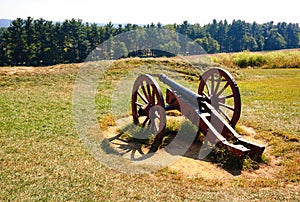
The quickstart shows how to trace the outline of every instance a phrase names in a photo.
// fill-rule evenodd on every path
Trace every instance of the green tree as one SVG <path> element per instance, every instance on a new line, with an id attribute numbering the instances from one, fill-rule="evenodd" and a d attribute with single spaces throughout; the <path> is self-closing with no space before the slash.
<path id="1" fill-rule="evenodd" d="M 35 47 L 36 41 L 34 40 L 35 34 L 35 30 L 33 24 L 33 18 L 29 17 L 24 21 L 24 28 L 23 32 L 24 38 L 24 44 L 23 48 L 24 48 L 23 58 L 25 65 L 32 65 L 32 62 L 36 56 L 36 45 Z"/>
<path id="2" fill-rule="evenodd" d="M 4 27 L 0 27 L 0 37 L 2 37 L 2 34 L 8 29 Z"/>
<path id="3" fill-rule="evenodd" d="M 237 52 L 243 50 L 243 42 L 244 36 L 246 33 L 246 25 L 245 21 L 237 20 L 238 21 L 233 20 L 232 24 L 229 29 L 228 33 L 228 37 L 229 37 L 231 43 L 231 47 L 230 47 L 229 51 Z"/>
<path id="4" fill-rule="evenodd" d="M 262 26 L 255 22 L 254 21 L 250 27 L 251 32 L 251 36 L 255 39 L 257 46 L 256 50 L 259 51 L 263 50 L 264 46 L 264 37 L 262 31 Z"/>
<path id="5" fill-rule="evenodd" d="M 199 23 L 197 23 L 193 25 L 190 25 L 188 31 L 188 36 L 187 34 L 188 38 L 189 38 L 193 40 L 194 40 L 198 38 L 202 38 L 206 36 L 206 32 L 204 28 L 202 27 L 201 26 Z"/>
<path id="6" fill-rule="evenodd" d="M 209 36 L 208 37 L 200 38 L 196 39 L 195 42 L 199 44 L 207 53 L 214 53 L 219 51 L 220 50 L 220 46 L 216 40 Z"/>
<path id="7" fill-rule="evenodd" d="M 184 21 L 182 24 L 177 27 L 176 31 L 183 35 L 187 35 L 186 36 L 188 35 L 188 30 L 190 26 L 191 25 L 187 22 L 189 21 Z"/>
<path id="8" fill-rule="evenodd" d="M 23 60 L 23 47 L 24 43 L 23 32 L 24 27 L 23 26 L 23 20 L 20 18 L 15 19 L 17 20 L 12 21 L 11 25 L 8 29 L 8 31 L 6 35 L 6 43 L 5 43 L 7 51 L 6 53 L 7 55 L 7 61 L 9 65 L 24 65 Z"/>
<path id="9" fill-rule="evenodd" d="M 89 42 L 89 52 L 93 50 L 100 44 L 101 40 L 101 35 L 99 27 L 98 28 L 97 24 L 94 23 L 90 25 L 88 23 L 86 26 L 86 31 L 87 39 Z"/>
<path id="10" fill-rule="evenodd" d="M 64 36 L 64 40 L 63 57 L 65 62 L 67 63 L 78 62 L 82 62 L 87 57 L 89 48 L 88 49 L 89 44 L 86 33 L 87 33 L 85 27 L 82 22 L 82 20 L 77 20 L 73 19 L 71 20 L 66 20 L 62 25 L 61 29 Z"/>
<path id="11" fill-rule="evenodd" d="M 162 44 L 159 46 L 160 50 L 162 50 L 169 53 L 176 55 L 180 53 L 181 46 L 180 45 L 177 41 L 173 40 L 169 40 L 171 41 L 166 42 L 168 43 Z"/>
<path id="12" fill-rule="evenodd" d="M 300 39 L 299 35 L 300 37 L 300 31 L 299 26 L 300 25 L 296 24 L 289 23 L 286 29 L 286 36 L 284 37 L 287 42 L 287 48 L 299 48 L 300 46 Z"/>
<path id="13" fill-rule="evenodd" d="M 281 34 L 280 35 L 276 29 L 272 29 L 274 30 L 271 30 L 268 36 L 265 41 L 265 50 L 277 50 L 285 48 L 287 44 L 283 36 Z"/>
<path id="14" fill-rule="evenodd" d="M 216 20 L 217 19 L 214 19 L 212 24 L 210 24 L 207 26 L 207 30 L 211 37 L 215 39 L 218 39 L 219 36 L 216 34 L 218 34 L 219 26 Z"/>
<path id="15" fill-rule="evenodd" d="M 216 33 L 215 39 L 216 39 L 220 46 L 220 51 L 223 52 L 228 52 L 230 48 L 230 43 L 228 37 L 228 33 L 229 27 L 227 21 L 228 20 L 224 20 L 224 22 L 222 21 L 221 20 L 218 24 L 218 29 Z"/>
<path id="16" fill-rule="evenodd" d="M 114 41 L 113 46 L 113 54 L 115 59 L 117 59 L 121 57 L 127 57 L 128 55 L 128 51 L 125 43 L 121 41 Z"/>
<path id="17" fill-rule="evenodd" d="M 8 47 L 7 41 L 9 33 L 7 29 L 3 29 L 3 32 L 1 33 L 0 40 L 0 66 L 12 65 L 10 63 L 10 61 Z"/>
<path id="18" fill-rule="evenodd" d="M 242 39 L 242 45 L 241 43 L 242 50 L 247 50 L 254 51 L 258 49 L 258 46 L 256 41 L 254 37 L 248 35 L 244 35 Z"/>
<path id="19" fill-rule="evenodd" d="M 31 63 L 34 65 L 40 65 L 38 66 L 45 65 L 49 65 L 54 64 L 53 60 L 52 49 L 56 48 L 55 41 L 53 38 L 53 31 L 54 27 L 51 21 L 47 21 L 41 18 L 39 19 L 34 21 L 33 24 L 35 30 L 34 41 L 35 41 L 34 48 L 35 52 L 35 56 L 32 57 Z"/>
<path id="20" fill-rule="evenodd" d="M 176 28 L 176 31 L 185 36 L 188 36 L 189 32 L 190 24 L 189 25 L 188 21 L 184 21 L 183 23 Z M 188 50 L 187 52 L 187 45 L 186 41 L 182 40 L 180 40 L 179 43 L 181 48 L 181 52 L 183 55 L 187 54 Z"/>
<path id="21" fill-rule="evenodd" d="M 112 23 L 110 22 L 104 26 L 104 37 L 103 41 L 107 41 L 106 46 L 106 50 L 104 50 L 104 56 L 105 54 L 107 59 L 111 59 L 113 56 L 112 52 L 112 48 L 113 44 L 112 45 L 112 40 L 107 40 L 111 38 L 115 35 L 116 31 L 116 29 L 114 28 Z M 126 26 L 125 29 L 127 29 Z"/>

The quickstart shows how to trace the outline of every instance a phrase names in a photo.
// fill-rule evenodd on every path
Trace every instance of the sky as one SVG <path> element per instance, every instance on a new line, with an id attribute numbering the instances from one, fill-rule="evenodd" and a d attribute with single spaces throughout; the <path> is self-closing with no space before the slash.
<path id="1" fill-rule="evenodd" d="M 0 19 L 15 19 L 19 17 L 24 19 L 29 16 L 35 19 L 41 18 L 51 21 L 62 21 L 73 18 L 83 20 L 84 22 L 97 23 L 106 23 L 110 22 L 118 24 L 128 23 L 137 24 L 146 24 L 155 23 L 170 24 L 175 23 L 179 24 L 186 20 L 190 23 L 199 23 L 202 25 L 210 23 L 215 19 L 218 21 L 226 19 L 230 23 L 234 19 L 244 20 L 247 22 L 251 22 L 263 23 L 271 21 L 278 22 L 285 22 L 300 23 L 300 17 L 299 0 L 287 0 L 283 1 L 267 0 L 249 0 L 245 1 L 239 0 L 187 0 L 183 1 L 159 0 L 144 1 L 138 0 L 107 0 L 103 1 L 97 0 L 0 0 Z"/>

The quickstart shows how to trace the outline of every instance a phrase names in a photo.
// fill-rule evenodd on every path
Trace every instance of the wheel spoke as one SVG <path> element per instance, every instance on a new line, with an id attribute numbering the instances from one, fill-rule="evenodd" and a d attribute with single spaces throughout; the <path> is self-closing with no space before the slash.
<path id="1" fill-rule="evenodd" d="M 226 108 L 231 110 L 234 111 L 234 107 L 227 105 L 221 102 L 219 102 L 219 105 Z"/>
<path id="2" fill-rule="evenodd" d="M 144 105 L 138 102 L 135 102 L 135 104 L 141 107 L 142 106 Z"/>
<path id="3" fill-rule="evenodd" d="M 146 117 L 146 118 L 142 124 L 142 125 L 144 128 L 146 124 L 149 120 L 149 117 Z"/>
<path id="4" fill-rule="evenodd" d="M 211 90 L 206 82 L 205 81 L 205 85 L 207 89 L 208 96 L 206 97 L 208 97 L 212 94 L 211 91 Z"/>
<path id="5" fill-rule="evenodd" d="M 143 93 L 145 96 L 149 104 L 149 95 L 147 93 L 144 85 L 142 85 L 141 88 L 143 92 Z"/>
<path id="6" fill-rule="evenodd" d="M 208 96 L 203 90 L 202 94 L 207 98 L 208 98 Z"/>
<path id="7" fill-rule="evenodd" d="M 142 151 L 142 147 L 140 147 L 136 149 L 139 153 L 140 155 L 144 155 L 146 154 Z"/>
<path id="8" fill-rule="evenodd" d="M 137 93 L 141 99 L 146 103 L 144 104 L 148 104 L 149 103 L 147 99 L 138 91 L 137 92 Z"/>
<path id="9" fill-rule="evenodd" d="M 156 90 L 152 89 L 152 95 L 151 96 L 152 102 L 154 105 L 157 104 L 156 100 L 155 99 L 156 95 L 155 97 L 156 93 L 155 95 L 155 91 Z"/>
<path id="10" fill-rule="evenodd" d="M 222 115 L 226 118 L 228 122 L 230 122 L 230 118 L 222 109 L 218 109 L 219 113 L 220 111 Z"/>
<path id="11" fill-rule="evenodd" d="M 211 94 L 214 94 L 215 90 L 214 92 L 214 74 L 212 74 L 211 77 Z"/>
<path id="12" fill-rule="evenodd" d="M 159 98 L 158 98 L 154 95 L 153 94 L 154 105 L 159 105 Z"/>
<path id="13" fill-rule="evenodd" d="M 229 99 L 234 97 L 233 93 L 232 95 L 224 96 L 222 96 L 218 97 L 219 102 L 223 102 L 224 103 L 226 99 Z"/>
<path id="14" fill-rule="evenodd" d="M 233 93 L 232 95 L 229 95 L 224 98 L 226 99 L 233 98 L 234 97 Z"/>
<path id="15" fill-rule="evenodd" d="M 218 96 L 224 92 L 229 85 L 229 82 L 226 82 L 226 83 L 222 89 L 216 94 Z"/>
<path id="16" fill-rule="evenodd" d="M 218 74 L 218 78 L 216 86 L 214 91 L 215 93 L 219 91 L 218 90 L 220 86 L 221 80 L 221 76 L 219 75 Z"/>
<path id="17" fill-rule="evenodd" d="M 147 91 L 149 102 L 153 104 L 153 102 L 151 94 L 150 84 L 147 84 Z"/>

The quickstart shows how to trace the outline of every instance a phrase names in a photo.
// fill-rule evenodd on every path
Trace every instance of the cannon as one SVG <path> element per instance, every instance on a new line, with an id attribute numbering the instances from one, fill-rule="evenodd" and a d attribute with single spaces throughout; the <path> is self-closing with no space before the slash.
<path id="1" fill-rule="evenodd" d="M 157 75 L 160 81 L 166 84 L 168 87 L 166 91 L 166 106 L 162 93 L 158 84 L 152 76 L 148 74 L 143 74 L 137 77 L 132 90 L 132 102 L 131 102 L 133 121 L 143 127 L 149 127 L 153 129 L 156 134 L 154 142 L 160 142 L 163 137 L 166 124 L 166 111 L 173 110 L 177 110 L 194 124 L 205 136 L 206 140 L 214 144 L 219 144 L 238 157 L 248 155 L 251 157 L 261 156 L 266 146 L 251 142 L 245 139 L 234 130 L 234 128 L 240 118 L 241 110 L 241 100 L 238 86 L 230 73 L 224 69 L 218 68 L 211 68 L 200 76 L 200 82 L 197 93 L 177 83 L 163 74 Z"/>

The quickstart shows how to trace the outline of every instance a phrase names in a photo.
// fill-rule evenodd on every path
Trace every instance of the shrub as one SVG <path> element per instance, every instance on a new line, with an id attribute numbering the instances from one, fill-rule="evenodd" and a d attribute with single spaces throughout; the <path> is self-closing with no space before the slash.
<path id="1" fill-rule="evenodd" d="M 252 67 L 261 67 L 265 65 L 267 61 L 266 60 L 264 56 L 258 53 L 242 52 L 243 53 L 234 54 L 233 59 L 233 64 L 241 68 Z"/>
<path id="2" fill-rule="evenodd" d="M 226 54 L 222 53 L 211 56 L 213 61 L 218 64 L 222 66 L 231 67 L 237 67 L 242 68 L 251 67 L 274 68 L 300 68 L 300 50 L 290 50 L 288 51 L 282 51 L 262 52 L 258 52 L 254 53 L 246 51 L 239 53 Z"/>

